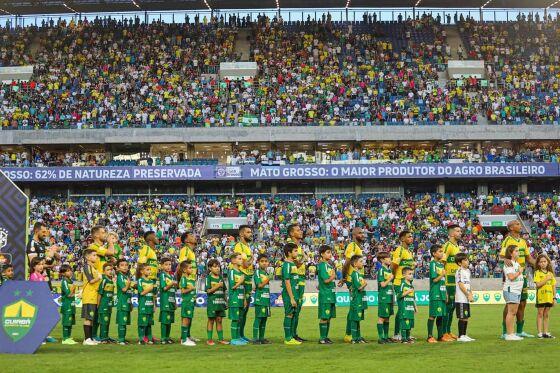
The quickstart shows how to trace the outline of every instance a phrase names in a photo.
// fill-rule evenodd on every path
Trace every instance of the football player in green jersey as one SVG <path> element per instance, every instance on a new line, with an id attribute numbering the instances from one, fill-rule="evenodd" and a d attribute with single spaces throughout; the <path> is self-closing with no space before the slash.
<path id="1" fill-rule="evenodd" d="M 378 343 L 381 344 L 391 343 L 392 341 L 389 337 L 389 330 L 390 318 L 394 313 L 394 297 L 393 282 L 394 276 L 391 269 L 391 256 L 389 252 L 381 252 L 377 254 L 378 261 L 381 265 L 377 273 L 378 291 L 378 320 L 377 324 L 378 338 Z"/>
<path id="2" fill-rule="evenodd" d="M 131 300 L 133 291 L 131 290 L 137 286 L 129 277 L 129 265 L 126 259 L 122 258 L 117 260 L 116 264 L 117 272 L 117 279 L 116 283 L 117 291 L 117 313 L 116 320 L 118 328 L 118 344 L 123 345 L 127 345 L 126 336 L 127 326 L 131 324 L 131 317 L 132 305 Z"/>
<path id="3" fill-rule="evenodd" d="M 297 267 L 294 262 L 298 254 L 298 246 L 293 243 L 287 243 L 283 249 L 285 258 L 282 267 L 281 275 L 282 281 L 282 299 L 284 306 L 285 315 L 283 324 L 285 337 L 284 343 L 287 345 L 299 345 L 303 343 L 293 338 L 294 324 L 294 320 L 299 302 L 299 276 Z"/>
<path id="4" fill-rule="evenodd" d="M 400 290 L 398 294 L 400 306 L 399 307 L 399 311 L 401 334 L 401 339 L 402 343 L 414 343 L 414 340 L 410 336 L 414 325 L 415 313 L 417 312 L 417 308 L 415 300 L 415 293 L 412 281 L 414 272 L 412 268 L 406 267 L 402 269 L 403 278 L 400 286 Z"/>
<path id="5" fill-rule="evenodd" d="M 215 258 L 208 261 L 207 266 L 209 270 L 206 280 L 205 290 L 206 290 L 208 296 L 207 301 L 207 314 L 208 318 L 207 329 L 207 337 L 208 335 L 207 345 L 214 346 L 215 344 L 212 338 L 214 325 L 215 323 L 218 336 L 218 343 L 225 345 L 230 343 L 223 338 L 223 331 L 222 320 L 225 315 L 225 311 L 227 307 L 225 293 L 226 287 L 223 280 L 220 264 Z"/>
<path id="6" fill-rule="evenodd" d="M 103 266 L 103 275 L 98 291 L 98 321 L 100 328 L 100 333 L 101 343 L 109 343 L 110 339 L 108 335 L 113 305 L 114 292 L 115 284 L 113 280 L 114 275 L 112 263 L 105 263 Z"/>
<path id="7" fill-rule="evenodd" d="M 59 274 L 59 278 L 61 278 L 61 306 L 60 310 L 63 330 L 63 337 L 62 344 L 69 345 L 74 345 L 78 343 L 71 338 L 72 325 L 75 325 L 75 315 L 76 311 L 75 300 L 75 293 L 76 287 L 73 283 L 72 279 L 73 275 L 73 271 L 69 265 L 64 264 L 60 266 Z"/>
<path id="8" fill-rule="evenodd" d="M 181 316 L 182 320 L 181 329 L 181 344 L 184 346 L 195 346 L 196 342 L 191 337 L 190 332 L 194 315 L 195 302 L 196 296 L 196 281 L 193 277 L 195 269 L 192 260 L 186 260 L 181 262 L 177 270 L 176 279 L 179 284 L 179 288 L 181 293 Z"/>
<path id="9" fill-rule="evenodd" d="M 427 343 L 435 343 L 438 341 L 447 342 L 455 340 L 445 334 L 445 322 L 447 315 L 447 309 L 446 304 L 447 300 L 446 283 L 446 272 L 442 260 L 445 254 L 441 246 L 434 244 L 430 249 L 432 259 L 429 264 L 429 277 L 430 281 L 429 300 L 429 317 L 427 323 L 428 334 Z M 436 323 L 438 334 L 437 341 L 433 336 L 434 321 Z"/>
<path id="10" fill-rule="evenodd" d="M 244 291 L 245 277 L 243 273 L 240 270 L 242 262 L 242 255 L 239 253 L 233 253 L 230 258 L 231 268 L 228 275 L 228 283 L 229 291 L 228 295 L 229 317 L 231 321 L 231 339 L 230 344 L 234 346 L 246 345 L 248 342 L 240 338 L 240 322 L 242 318 L 242 313 L 245 306 L 248 301 L 245 297 Z"/>
<path id="11" fill-rule="evenodd" d="M 365 290 L 367 283 L 363 277 L 362 270 L 364 266 L 363 257 L 359 255 L 354 255 L 351 259 L 346 262 L 343 268 L 343 278 L 346 278 L 352 267 L 352 273 L 350 279 L 350 308 L 349 317 L 351 325 L 352 344 L 363 343 L 368 343 L 361 337 L 360 323 L 364 318 L 365 311 L 367 308 L 367 299 Z"/>
<path id="12" fill-rule="evenodd" d="M 255 311 L 255 320 L 253 326 L 253 344 L 270 344 L 271 342 L 264 338 L 267 320 L 271 313 L 270 308 L 270 287 L 269 285 L 270 279 L 267 273 L 267 270 L 269 266 L 269 261 L 267 255 L 262 254 L 257 257 L 258 267 L 254 273 L 255 293 L 255 299 L 254 303 Z"/>
<path id="13" fill-rule="evenodd" d="M 153 318 L 156 301 L 155 288 L 155 281 L 151 280 L 152 274 L 152 267 L 145 263 L 139 263 L 137 267 L 137 271 L 136 275 L 138 280 L 137 286 L 138 296 L 138 326 L 139 344 L 153 344 L 152 326 L 154 322 Z"/>
<path id="14" fill-rule="evenodd" d="M 336 317 L 336 303 L 335 280 L 336 276 L 335 271 L 331 263 L 332 257 L 332 248 L 327 245 L 322 245 L 319 250 L 321 260 L 318 265 L 319 299 L 318 316 L 320 321 L 319 323 L 320 337 L 319 344 L 334 344 L 328 337 L 331 319 Z"/>
<path id="15" fill-rule="evenodd" d="M 174 318 L 176 306 L 176 293 L 177 283 L 170 273 L 171 271 L 172 262 L 169 256 L 161 259 L 160 264 L 159 285 L 160 307 L 160 313 L 159 320 L 161 324 L 161 344 L 170 344 L 175 343 L 170 339 L 171 326 L 174 322 Z"/>

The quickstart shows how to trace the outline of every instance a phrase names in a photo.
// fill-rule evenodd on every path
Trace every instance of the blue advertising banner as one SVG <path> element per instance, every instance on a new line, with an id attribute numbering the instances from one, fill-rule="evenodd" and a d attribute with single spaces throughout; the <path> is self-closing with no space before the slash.
<path id="1" fill-rule="evenodd" d="M 27 195 L 18 188 L 4 173 L 0 171 L 0 267 L 4 264 L 11 263 L 14 268 L 14 280 L 24 280 L 26 273 L 26 261 L 27 225 L 28 199 Z"/>
<path id="2" fill-rule="evenodd" d="M 13 281 L 6 281 L 0 288 L 0 335 L 0 353 L 23 354 L 29 354 L 34 353 L 57 324 L 60 317 L 57 305 L 53 301 L 50 289 L 46 282 Z"/>
<path id="3" fill-rule="evenodd" d="M 340 179 L 398 179 L 481 178 L 548 177 L 556 177 L 560 175 L 558 163 L 429 163 L 403 164 L 365 163 L 363 164 L 328 164 L 268 166 L 258 165 L 228 166 L 189 166 L 85 167 L 9 168 L 2 169 L 10 179 L 16 182 L 36 182 L 53 181 L 57 182 L 80 181 L 168 181 L 191 180 L 288 180 L 305 179 L 309 180 Z"/>

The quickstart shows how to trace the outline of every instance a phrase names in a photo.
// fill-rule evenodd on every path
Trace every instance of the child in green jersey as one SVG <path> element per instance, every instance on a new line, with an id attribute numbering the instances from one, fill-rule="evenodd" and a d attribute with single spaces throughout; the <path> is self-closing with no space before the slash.
<path id="1" fill-rule="evenodd" d="M 117 313 L 116 320 L 118 328 L 118 344 L 123 345 L 127 345 L 126 336 L 126 332 L 127 326 L 131 324 L 131 315 L 132 306 L 131 302 L 132 294 L 132 289 L 137 285 L 129 278 L 129 265 L 126 259 L 120 259 L 116 261 L 117 277 L 116 285 L 117 289 Z"/>
<path id="2" fill-rule="evenodd" d="M 298 255 L 298 246 L 293 243 L 287 243 L 283 248 L 285 259 L 282 265 L 282 270 L 281 274 L 282 280 L 282 300 L 284 305 L 285 315 L 284 319 L 285 345 L 299 345 L 303 343 L 293 338 L 294 324 L 294 318 L 297 308 L 299 300 L 298 295 L 300 294 L 299 289 L 299 276 L 297 267 L 294 262 Z"/>
<path id="3" fill-rule="evenodd" d="M 75 325 L 75 315 L 76 311 L 75 302 L 75 293 L 76 287 L 73 283 L 72 279 L 73 275 L 73 271 L 69 265 L 64 264 L 60 266 L 59 277 L 61 280 L 61 306 L 60 310 L 63 330 L 63 337 L 62 344 L 69 345 L 74 345 L 78 343 L 71 338 L 72 325 Z"/>
<path id="4" fill-rule="evenodd" d="M 170 275 L 172 262 L 170 258 L 166 257 L 161 259 L 160 264 L 159 285 L 160 307 L 160 315 L 159 320 L 161 324 L 161 344 L 171 344 L 175 343 L 170 339 L 171 326 L 174 322 L 174 318 L 176 306 L 176 291 L 177 283 L 171 274 Z"/>
<path id="5" fill-rule="evenodd" d="M 271 313 L 270 308 L 270 284 L 269 286 L 270 279 L 267 273 L 267 269 L 269 266 L 269 260 L 267 256 L 263 254 L 260 254 L 257 259 L 258 267 L 254 273 L 255 295 L 254 305 L 255 309 L 255 320 L 253 326 L 253 344 L 270 344 L 271 342 L 264 338 L 267 320 Z"/>
<path id="6" fill-rule="evenodd" d="M 242 257 L 240 253 L 233 253 L 230 258 L 231 268 L 228 275 L 228 283 L 229 291 L 228 295 L 229 317 L 231 321 L 231 332 L 232 338 L 230 344 L 235 346 L 248 344 L 245 340 L 240 338 L 240 325 L 239 323 L 242 317 L 242 313 L 247 301 L 244 293 L 244 289 L 245 276 L 240 270 L 242 262 Z"/>
<path id="7" fill-rule="evenodd" d="M 192 318 L 194 317 L 194 313 L 196 293 L 196 281 L 193 277 L 194 271 L 192 264 L 193 264 L 192 260 L 186 260 L 181 262 L 177 270 L 176 278 L 179 284 L 179 288 L 181 293 L 181 316 L 182 320 L 181 329 L 181 344 L 185 346 L 196 346 L 195 341 L 191 337 L 190 330 L 191 332 Z"/>
<path id="8" fill-rule="evenodd" d="M 362 270 L 364 265 L 361 255 L 354 255 L 348 260 L 346 262 L 343 268 L 343 278 L 347 278 L 350 268 L 352 268 L 350 279 L 350 306 L 349 317 L 352 337 L 351 344 L 366 343 L 368 342 L 361 336 L 360 323 L 364 318 L 365 311 L 367 308 L 367 301 L 365 289 L 367 284 L 363 277 Z"/>
<path id="9" fill-rule="evenodd" d="M 219 262 L 215 259 L 209 260 L 207 265 L 209 270 L 206 280 L 206 285 L 205 289 L 208 295 L 207 302 L 207 314 L 208 318 L 207 329 L 207 337 L 208 335 L 207 345 L 214 346 L 215 344 L 212 338 L 214 325 L 215 323 L 219 341 L 217 342 L 224 345 L 226 345 L 230 343 L 223 338 L 223 332 L 222 319 L 225 317 L 226 303 L 225 291 L 226 287 L 223 281 L 223 278 Z"/>
<path id="10" fill-rule="evenodd" d="M 378 261 L 381 265 L 377 272 L 378 292 L 378 320 L 377 324 L 378 338 L 378 343 L 381 344 L 392 343 L 393 340 L 389 338 L 389 330 L 390 318 L 394 313 L 394 294 L 393 283 L 394 275 L 391 269 L 391 257 L 389 252 L 380 252 L 377 256 Z"/>
<path id="11" fill-rule="evenodd" d="M 138 280 L 137 284 L 138 298 L 138 328 L 139 344 L 153 344 L 152 326 L 154 323 L 154 312 L 156 300 L 155 289 L 155 281 L 151 280 L 152 272 L 152 267 L 145 263 L 138 263 L 136 276 Z"/>
<path id="12" fill-rule="evenodd" d="M 332 257 L 332 248 L 327 245 L 322 245 L 319 250 L 321 260 L 318 265 L 318 277 L 319 303 L 318 312 L 320 336 L 319 344 L 334 344 L 328 337 L 331 319 L 336 318 L 336 298 L 335 285 L 336 273 L 331 263 Z"/>
<path id="13" fill-rule="evenodd" d="M 417 309 L 415 301 L 415 295 L 414 288 L 412 284 L 413 276 L 413 271 L 410 267 L 405 267 L 402 272 L 403 276 L 403 280 L 401 283 L 398 295 L 399 307 L 399 312 L 398 316 L 400 319 L 401 339 L 402 343 L 408 344 L 415 342 L 411 337 L 411 331 L 414 326 L 414 320 Z"/>
<path id="14" fill-rule="evenodd" d="M 113 270 L 113 266 L 110 262 L 103 265 L 103 273 L 101 282 L 98 291 L 98 322 L 100 326 L 100 333 L 101 343 L 107 343 L 111 342 L 109 335 L 109 329 L 113 305 L 114 292 L 115 284 L 113 280 L 114 273 Z"/>
<path id="15" fill-rule="evenodd" d="M 446 304 L 447 300 L 446 283 L 445 285 L 446 273 L 442 261 L 444 254 L 442 247 L 438 245 L 434 245 L 429 249 L 432 256 L 429 266 L 430 289 L 429 294 L 429 318 L 427 324 L 428 334 L 427 343 L 436 343 L 438 341 L 449 342 L 454 340 L 445 335 L 445 319 L 447 316 L 447 308 Z M 433 336 L 434 320 L 437 326 L 438 336 L 437 341 Z"/>

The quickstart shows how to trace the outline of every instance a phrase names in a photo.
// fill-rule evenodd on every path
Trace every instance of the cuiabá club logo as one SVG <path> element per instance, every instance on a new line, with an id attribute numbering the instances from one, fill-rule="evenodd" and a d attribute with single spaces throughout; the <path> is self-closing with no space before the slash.
<path id="1" fill-rule="evenodd" d="M 25 299 L 20 299 L 4 307 L 1 314 L 2 318 L 2 323 L 3 329 L 13 342 L 17 342 L 26 336 L 30 331 L 35 323 L 38 312 L 38 307 Z"/>
<path id="2" fill-rule="evenodd" d="M 1 227 L 0 228 L 0 249 L 4 248 L 7 245 L 8 241 L 8 231 L 5 229 Z"/>

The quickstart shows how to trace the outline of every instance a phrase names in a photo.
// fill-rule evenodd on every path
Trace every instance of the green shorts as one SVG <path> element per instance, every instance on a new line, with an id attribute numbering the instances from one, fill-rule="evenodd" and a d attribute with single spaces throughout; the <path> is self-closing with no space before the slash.
<path id="1" fill-rule="evenodd" d="M 138 326 L 143 327 L 154 325 L 154 319 L 153 314 L 139 314 L 138 317 Z"/>
<path id="2" fill-rule="evenodd" d="M 447 306 L 444 300 L 437 300 L 431 301 L 430 299 L 429 304 L 429 316 L 432 317 L 438 317 L 445 316 L 447 311 Z"/>
<path id="3" fill-rule="evenodd" d="M 447 285 L 446 288 L 446 290 L 448 297 L 447 305 L 451 305 L 454 307 L 455 300 L 456 288 L 455 284 L 451 285 Z"/>
<path id="4" fill-rule="evenodd" d="M 159 318 L 159 322 L 163 324 L 173 324 L 175 320 L 174 319 L 175 313 L 172 311 L 160 311 Z"/>
<path id="5" fill-rule="evenodd" d="M 379 303 L 378 306 L 378 317 L 386 319 L 394 315 L 394 304 L 392 303 Z"/>
<path id="6" fill-rule="evenodd" d="M 527 301 L 528 299 L 528 287 L 527 278 L 525 275 L 524 279 L 522 291 L 521 296 L 521 301 Z"/>
<path id="7" fill-rule="evenodd" d="M 288 296 L 285 297 L 287 298 L 282 297 L 284 307 L 285 315 L 294 315 L 297 311 L 298 306 L 300 302 L 300 300 L 296 297 L 295 299 L 296 303 L 296 307 L 293 307 L 290 302 L 290 300 Z"/>
<path id="8" fill-rule="evenodd" d="M 192 304 L 182 304 L 181 309 L 181 318 L 187 318 L 192 319 L 194 315 L 195 306 L 193 302 Z"/>
<path id="9" fill-rule="evenodd" d="M 75 325 L 75 313 L 64 313 L 66 314 L 61 314 L 61 322 L 62 326 L 67 327 Z"/>
<path id="10" fill-rule="evenodd" d="M 350 321 L 360 321 L 364 320 L 364 315 L 365 313 L 363 309 L 359 308 L 350 307 L 348 317 Z"/>
<path id="11" fill-rule="evenodd" d="M 99 313 L 98 316 L 98 323 L 101 325 L 106 325 L 110 324 L 111 318 L 111 313 Z"/>
<path id="12" fill-rule="evenodd" d="M 400 326 L 401 330 L 410 330 L 414 328 L 414 319 L 401 319 L 400 322 Z"/>
<path id="13" fill-rule="evenodd" d="M 241 307 L 230 307 L 228 311 L 228 318 L 233 321 L 239 321 L 240 319 L 243 308 Z"/>
<path id="14" fill-rule="evenodd" d="M 117 325 L 121 325 L 122 326 L 127 325 L 131 325 L 131 315 L 130 311 L 117 311 L 116 317 L 116 321 Z"/>
<path id="15" fill-rule="evenodd" d="M 221 309 L 219 309 L 207 308 L 207 317 L 213 319 L 219 317 L 224 318 L 222 317 L 226 317 L 226 313 L 225 310 Z"/>
<path id="16" fill-rule="evenodd" d="M 258 318 L 266 318 L 270 317 L 271 313 L 271 309 L 270 306 L 259 305 L 256 305 L 254 306 L 255 310 L 255 317 Z"/>
<path id="17" fill-rule="evenodd" d="M 318 310 L 318 318 L 322 320 L 327 320 L 331 319 L 336 318 L 336 304 L 334 303 L 319 303 Z"/>

